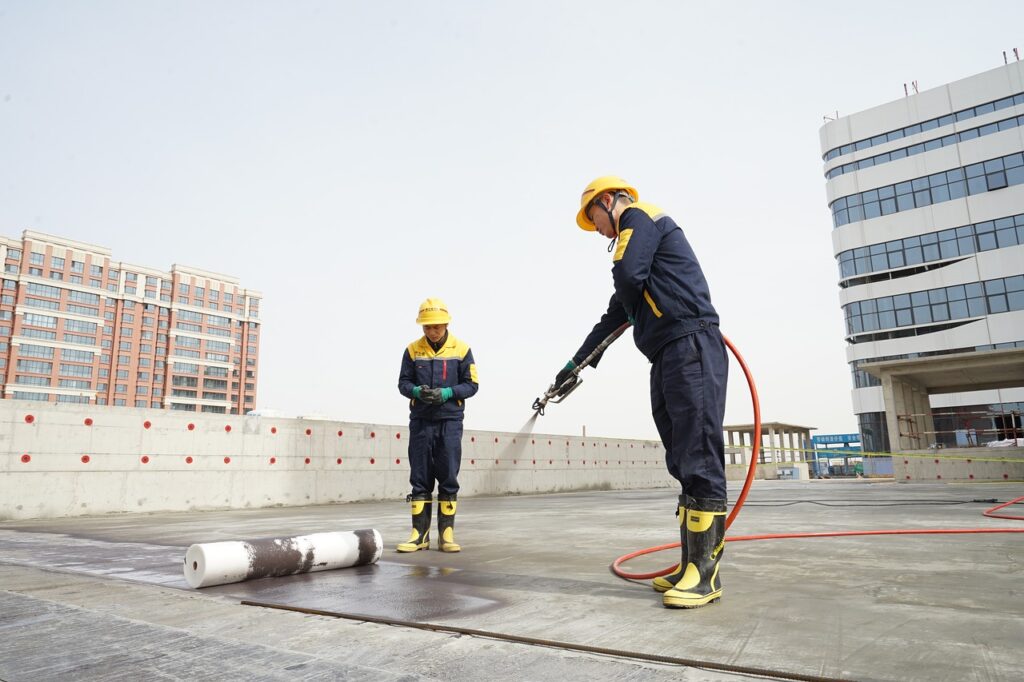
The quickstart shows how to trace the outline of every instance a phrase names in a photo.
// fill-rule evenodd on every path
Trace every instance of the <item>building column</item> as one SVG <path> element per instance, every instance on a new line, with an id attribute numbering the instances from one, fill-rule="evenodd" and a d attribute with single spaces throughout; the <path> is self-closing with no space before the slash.
<path id="1" fill-rule="evenodd" d="M 935 429 L 927 389 L 901 378 L 883 374 L 882 385 L 890 444 L 894 452 L 927 449 L 936 439 Z"/>

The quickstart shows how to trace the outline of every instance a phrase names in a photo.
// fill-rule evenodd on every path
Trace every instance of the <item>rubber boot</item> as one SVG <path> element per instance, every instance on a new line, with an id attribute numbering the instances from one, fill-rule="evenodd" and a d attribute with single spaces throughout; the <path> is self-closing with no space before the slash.
<path id="1" fill-rule="evenodd" d="M 703 499 L 687 497 L 685 501 L 686 513 L 686 524 L 687 564 L 682 576 L 672 588 L 663 594 L 663 606 L 677 608 L 694 608 L 718 601 L 722 593 L 721 583 L 718 576 L 719 564 L 724 548 L 726 499 Z"/>
<path id="2" fill-rule="evenodd" d="M 406 500 L 410 502 L 412 517 L 412 532 L 409 539 L 405 542 L 397 545 L 396 550 L 400 552 L 412 552 L 429 548 L 429 532 L 431 524 L 432 508 L 431 496 L 424 497 L 420 496 L 414 497 L 410 495 Z"/>
<path id="3" fill-rule="evenodd" d="M 439 534 L 438 547 L 441 552 L 461 552 L 461 546 L 455 542 L 454 533 L 454 526 L 457 503 L 455 498 L 447 499 L 439 498 L 438 532 Z"/>
<path id="4" fill-rule="evenodd" d="M 686 509 L 685 504 L 686 496 L 680 495 L 678 501 L 678 507 L 676 513 L 678 520 L 680 530 L 681 548 L 681 562 L 677 564 L 672 572 L 664 576 L 655 577 L 652 582 L 653 589 L 658 592 L 665 592 L 673 588 L 683 575 L 683 569 L 687 563 L 686 538 L 686 531 L 684 523 L 686 518 Z"/>

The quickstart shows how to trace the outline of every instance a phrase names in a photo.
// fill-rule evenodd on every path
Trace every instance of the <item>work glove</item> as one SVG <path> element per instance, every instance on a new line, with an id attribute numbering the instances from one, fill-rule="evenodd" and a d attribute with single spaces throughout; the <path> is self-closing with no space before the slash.
<path id="1" fill-rule="evenodd" d="M 442 403 L 447 401 L 452 398 L 453 394 L 453 389 L 449 387 L 445 387 L 441 389 L 441 399 Z"/>
<path id="2" fill-rule="evenodd" d="M 554 386 L 559 389 L 563 389 L 559 391 L 559 396 L 572 387 L 578 381 L 578 377 L 572 375 L 572 371 L 576 366 L 574 362 L 570 360 L 563 369 L 558 372 L 555 378 Z M 564 388 L 564 390 L 562 385 L 570 378 L 573 380 Z"/>
<path id="3" fill-rule="evenodd" d="M 421 385 L 419 386 L 415 386 L 412 390 L 412 397 L 415 399 L 421 399 L 421 393 L 423 390 L 429 388 L 425 385 Z"/>
<path id="4" fill-rule="evenodd" d="M 442 389 L 438 388 L 430 388 L 424 387 L 420 392 L 420 400 L 425 403 L 431 405 L 439 405 L 443 403 L 442 394 Z"/>

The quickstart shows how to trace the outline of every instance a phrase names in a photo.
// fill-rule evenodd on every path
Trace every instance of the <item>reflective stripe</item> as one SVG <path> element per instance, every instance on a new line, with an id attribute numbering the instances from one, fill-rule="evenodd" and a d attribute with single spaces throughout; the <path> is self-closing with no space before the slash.
<path id="1" fill-rule="evenodd" d="M 643 294 L 645 299 L 651 308 L 656 317 L 658 318 L 662 317 L 662 313 L 659 309 L 648 291 L 644 288 Z"/>
<path id="2" fill-rule="evenodd" d="M 631 228 L 621 232 L 618 237 L 618 243 L 613 258 L 613 262 L 617 262 L 623 258 L 625 251 L 633 233 L 633 229 Z"/>

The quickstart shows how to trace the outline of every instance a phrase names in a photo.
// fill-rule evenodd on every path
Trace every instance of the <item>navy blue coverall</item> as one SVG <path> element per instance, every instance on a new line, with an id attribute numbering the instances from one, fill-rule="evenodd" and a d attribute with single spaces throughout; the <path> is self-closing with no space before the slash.
<path id="1" fill-rule="evenodd" d="M 604 314 L 572 359 L 578 365 L 603 339 L 627 321 L 632 321 L 635 344 L 652 363 L 650 379 L 652 413 L 666 451 L 666 463 L 669 473 L 680 482 L 683 494 L 696 498 L 726 499 L 723 428 L 728 368 L 726 348 L 718 327 L 719 319 L 710 298 L 707 282 L 697 259 L 681 228 L 669 217 L 651 204 L 635 203 L 620 214 L 618 242 L 612 268 L 615 291 Z"/>
<path id="2" fill-rule="evenodd" d="M 459 487 L 457 479 L 461 463 L 461 446 L 465 401 L 478 391 L 477 371 L 470 346 L 447 333 L 436 352 L 425 336 L 409 345 L 403 355 L 398 387 L 401 394 L 410 399 L 410 439 L 408 453 L 412 499 L 431 499 L 437 481 L 439 500 L 455 500 Z M 453 393 L 450 399 L 439 405 L 430 405 L 413 397 L 413 388 L 424 385 L 433 388 L 451 388 Z"/>

